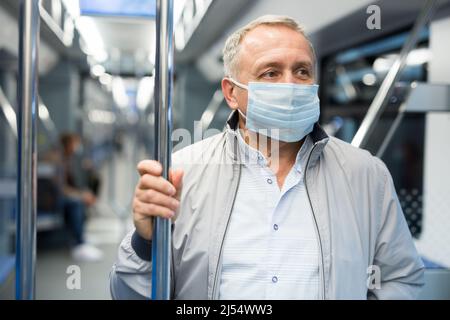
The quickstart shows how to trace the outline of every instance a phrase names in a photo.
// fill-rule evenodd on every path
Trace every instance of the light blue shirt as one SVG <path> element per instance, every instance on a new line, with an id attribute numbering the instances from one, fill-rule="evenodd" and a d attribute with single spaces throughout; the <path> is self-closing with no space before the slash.
<path id="1" fill-rule="evenodd" d="M 308 135 L 297 156 L 296 161 L 285 180 L 282 190 L 278 187 L 276 176 L 267 165 L 267 159 L 257 150 L 247 145 L 240 134 L 236 133 L 238 137 L 241 159 L 245 159 L 242 169 L 240 182 L 224 243 L 219 298 L 224 299 L 319 299 L 319 253 L 318 240 L 312 212 L 304 185 L 302 165 L 306 164 L 306 158 L 312 146 L 312 140 Z"/>

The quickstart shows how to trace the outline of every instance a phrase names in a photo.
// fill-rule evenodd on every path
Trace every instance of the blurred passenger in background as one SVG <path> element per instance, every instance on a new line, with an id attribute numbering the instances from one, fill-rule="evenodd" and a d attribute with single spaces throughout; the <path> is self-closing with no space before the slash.
<path id="1" fill-rule="evenodd" d="M 95 174 L 89 175 L 88 181 L 91 188 L 83 188 L 77 181 L 76 167 L 81 158 L 76 156 L 82 154 L 82 144 L 79 135 L 68 133 L 62 135 L 60 140 L 63 148 L 62 162 L 63 170 L 63 205 L 66 224 L 74 238 L 75 244 L 72 250 L 72 255 L 75 260 L 80 261 L 97 261 L 102 259 L 103 253 L 97 248 L 85 242 L 84 234 L 86 218 L 86 209 L 95 205 L 97 199 L 96 195 L 98 191 L 99 181 Z"/>

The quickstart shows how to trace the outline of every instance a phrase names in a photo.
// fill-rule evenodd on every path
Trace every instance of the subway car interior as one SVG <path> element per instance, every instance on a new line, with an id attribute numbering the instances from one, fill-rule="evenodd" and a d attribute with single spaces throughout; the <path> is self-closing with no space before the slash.
<path id="1" fill-rule="evenodd" d="M 327 134 L 366 150 L 383 161 L 391 174 L 402 210 L 415 246 L 425 266 L 424 284 L 418 299 L 450 299 L 450 82 L 450 0 L 314 0 L 39 0 L 0 0 L 0 299 L 111 300 L 110 271 L 116 260 L 120 242 L 133 227 L 133 197 L 139 178 L 136 164 L 145 159 L 157 159 L 161 148 L 175 151 L 222 131 L 231 112 L 222 92 L 221 82 L 224 76 L 222 49 L 228 35 L 262 15 L 288 15 L 300 23 L 311 41 L 316 57 L 316 82 L 319 86 L 320 124 Z M 157 105 L 165 93 L 172 113 Z M 170 142 L 156 133 L 168 134 Z M 164 121 L 169 131 L 160 130 Z M 161 12 L 169 3 L 166 15 Z"/>

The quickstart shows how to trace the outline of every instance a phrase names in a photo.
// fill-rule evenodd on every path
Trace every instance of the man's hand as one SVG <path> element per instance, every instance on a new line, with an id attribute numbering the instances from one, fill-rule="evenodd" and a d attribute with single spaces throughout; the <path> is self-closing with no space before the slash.
<path id="1" fill-rule="evenodd" d="M 135 190 L 133 202 L 133 219 L 136 230 L 140 236 L 148 240 L 152 239 L 152 219 L 157 216 L 169 219 L 174 217 L 175 213 L 179 206 L 179 199 L 183 174 L 182 170 L 169 170 L 170 182 L 162 177 L 162 167 L 159 162 L 151 160 L 144 160 L 139 163 L 137 167 L 138 171 L 141 176 Z"/>

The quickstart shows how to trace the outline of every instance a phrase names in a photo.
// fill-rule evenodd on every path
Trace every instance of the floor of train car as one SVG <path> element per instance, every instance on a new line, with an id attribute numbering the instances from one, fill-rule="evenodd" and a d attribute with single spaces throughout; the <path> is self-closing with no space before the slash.
<path id="1" fill-rule="evenodd" d="M 132 143 L 124 143 L 124 144 L 124 154 L 116 156 L 115 161 L 108 163 L 101 169 L 102 186 L 96 210 L 90 214 L 86 227 L 86 238 L 88 242 L 93 244 L 103 251 L 105 257 L 101 262 L 80 263 L 73 260 L 67 246 L 51 247 L 47 246 L 42 248 L 38 245 L 36 275 L 36 299 L 111 299 L 109 288 L 109 272 L 116 258 L 118 246 L 125 233 L 132 227 L 131 214 L 125 207 L 129 204 L 137 177 L 134 164 L 137 159 L 133 156 Z M 67 267 L 72 265 L 77 265 L 80 269 L 81 289 L 68 289 L 67 281 L 71 274 Z M 111 182 L 110 176 L 112 163 L 116 173 L 116 181 L 115 186 L 116 202 L 112 201 L 109 186 Z M 120 206 L 120 211 L 116 208 Z"/>

